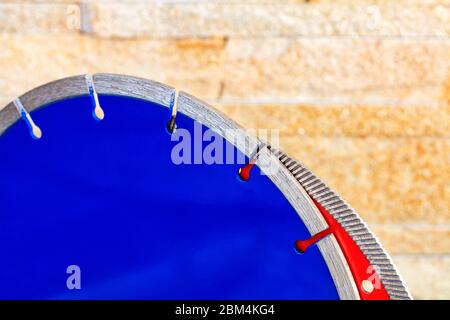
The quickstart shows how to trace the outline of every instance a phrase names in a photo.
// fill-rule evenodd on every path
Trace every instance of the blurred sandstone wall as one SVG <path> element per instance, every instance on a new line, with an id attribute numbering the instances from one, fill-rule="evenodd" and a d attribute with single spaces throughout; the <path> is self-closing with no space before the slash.
<path id="1" fill-rule="evenodd" d="M 326 181 L 357 209 L 391 254 L 416 298 L 450 298 L 450 0 L 326 0 L 308 1 L 270 0 L 84 1 L 19 1 L 0 1 L 0 106 L 5 105 L 14 97 L 45 82 L 75 74 L 102 72 L 124 73 L 157 80 L 189 92 L 210 102 L 248 128 L 277 128 L 281 130 L 281 145 L 290 154 L 308 166 Z"/>

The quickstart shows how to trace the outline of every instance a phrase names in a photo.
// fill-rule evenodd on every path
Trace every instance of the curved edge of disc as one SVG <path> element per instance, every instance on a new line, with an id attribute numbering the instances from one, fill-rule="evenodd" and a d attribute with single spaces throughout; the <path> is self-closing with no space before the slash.
<path id="1" fill-rule="evenodd" d="M 163 106 L 170 107 L 172 97 L 175 92 L 174 88 L 158 82 L 137 77 L 123 75 L 104 73 L 99 73 L 92 76 L 97 93 L 128 96 L 153 102 Z M 85 75 L 77 75 L 50 82 L 35 88 L 18 97 L 27 111 L 31 112 L 41 107 L 60 100 L 89 94 L 85 77 Z M 11 102 L 0 110 L 0 137 L 4 131 L 21 118 L 13 103 Z"/>
<path id="2" fill-rule="evenodd" d="M 132 97 L 139 99 L 150 101 L 169 108 L 171 105 L 172 98 L 175 93 L 175 88 L 169 86 L 158 82 L 142 78 L 131 76 L 107 73 L 98 73 L 93 75 L 93 79 L 97 93 Z"/>
<path id="3" fill-rule="evenodd" d="M 394 264 L 391 258 L 375 235 L 371 231 L 356 211 L 339 195 L 301 163 L 291 158 L 285 153 L 279 150 L 272 149 L 273 153 L 290 172 L 294 176 L 294 172 L 302 171 L 301 179 L 296 179 L 301 186 L 305 189 L 309 196 L 319 203 L 322 207 L 330 213 L 333 217 L 343 228 L 356 244 L 365 256 L 372 266 L 376 266 L 375 270 L 391 299 L 404 300 L 410 300 L 412 297 L 406 285 Z M 323 197 L 324 193 L 328 196 Z M 307 183 L 304 182 L 306 178 Z M 356 229 L 355 224 L 358 226 Z"/>
<path id="4" fill-rule="evenodd" d="M 88 94 L 85 80 L 83 75 L 79 75 L 61 79 L 47 83 L 29 91 L 18 97 L 27 111 L 30 112 L 40 107 L 59 100 L 79 95 Z M 10 103 L 0 110 L 0 137 L 3 133 L 3 132 L 18 120 L 20 117 L 12 101 Z"/>
<path id="5" fill-rule="evenodd" d="M 275 173 L 268 173 L 267 175 L 289 201 L 300 217 L 311 234 L 319 232 L 327 228 L 327 223 L 305 190 L 281 161 L 265 147 L 258 158 L 276 168 Z M 247 147 L 251 143 L 259 145 L 260 140 L 245 133 L 243 128 L 210 105 L 184 92 L 179 92 L 177 110 L 220 134 L 249 157 L 250 153 Z M 93 75 L 96 91 L 100 94 L 106 94 L 132 97 L 157 103 L 169 108 L 175 91 L 172 87 L 153 81 L 136 77 L 116 74 L 101 73 Z M 45 84 L 26 93 L 19 97 L 27 111 L 29 112 L 56 101 L 82 95 L 89 95 L 84 75 L 61 79 Z M 335 237 L 332 235 L 318 243 L 319 248 L 332 276 L 340 299 L 349 300 L 361 299 L 348 264 L 340 247 Z M 0 111 L 0 135 L 20 118 L 20 117 L 12 102 Z"/>
<path id="6" fill-rule="evenodd" d="M 315 234 L 327 228 L 328 226 L 325 220 L 311 199 L 302 186 L 298 184 L 297 180 L 272 152 L 265 148 L 259 154 L 258 161 L 265 164 L 269 164 L 270 172 L 266 172 L 266 174 L 285 196 L 300 217 L 311 234 Z M 180 92 L 178 100 L 178 111 L 192 118 L 220 134 L 233 144 L 240 150 L 250 157 L 250 153 L 247 147 L 249 142 L 261 144 L 261 142 L 258 138 L 247 135 L 244 129 L 235 122 L 208 104 L 184 92 Z M 319 248 L 329 269 L 337 290 L 340 299 L 347 300 L 358 300 L 360 297 L 349 266 L 341 249 L 335 237 L 333 235 L 317 243 Z M 261 170 L 265 172 L 265 166 L 260 166 Z"/>

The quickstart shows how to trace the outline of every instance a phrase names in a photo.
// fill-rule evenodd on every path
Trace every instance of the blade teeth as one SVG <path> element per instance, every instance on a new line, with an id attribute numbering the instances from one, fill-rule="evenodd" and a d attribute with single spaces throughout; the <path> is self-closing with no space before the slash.
<path id="1" fill-rule="evenodd" d="M 362 232 L 366 232 L 366 230 L 364 226 L 362 225 L 356 225 L 358 226 L 350 227 L 346 227 L 345 229 L 351 236 L 351 232 L 357 232 L 355 233 Z"/>
<path id="2" fill-rule="evenodd" d="M 298 179 L 301 184 L 305 183 L 303 182 L 312 174 L 308 171 L 306 172 L 299 177 Z"/>
<path id="3" fill-rule="evenodd" d="M 293 174 L 295 174 L 295 172 L 301 168 L 301 166 L 297 164 L 296 166 L 295 166 L 291 169 L 290 169 Z"/>
<path id="4" fill-rule="evenodd" d="M 379 247 L 379 245 L 372 237 L 371 239 L 355 240 L 355 241 L 358 245 L 359 246 L 365 245 L 367 246 L 371 245 Z"/>
<path id="5" fill-rule="evenodd" d="M 391 268 L 390 267 L 392 266 L 390 262 L 385 258 L 384 258 L 377 261 L 376 260 L 378 259 L 372 259 L 376 261 L 376 262 L 372 263 L 371 259 L 368 260 L 370 261 L 372 265 L 376 265 L 381 268 L 383 266 Z"/>
<path id="6" fill-rule="evenodd" d="M 389 296 L 391 297 L 390 298 L 393 300 L 411 300 L 411 297 L 410 296 L 406 294 L 401 296 L 399 296 L 393 294 Z"/>
<path id="7" fill-rule="evenodd" d="M 305 185 L 309 182 L 312 181 L 314 182 L 315 176 L 313 175 L 310 176 L 304 179 L 302 183 Z"/>
<path id="8" fill-rule="evenodd" d="M 319 203 L 320 202 L 324 199 L 326 199 L 328 197 L 334 196 L 334 193 L 332 191 L 328 190 L 328 192 L 317 197 L 316 199 Z"/>
<path id="9" fill-rule="evenodd" d="M 300 175 L 306 171 L 306 169 L 304 168 L 300 168 L 296 174 L 293 176 L 298 180 Z"/>
<path id="10" fill-rule="evenodd" d="M 343 214 L 348 212 L 352 214 L 355 214 L 352 209 L 350 209 L 347 205 L 346 208 L 344 208 L 337 210 L 331 210 L 330 213 L 332 213 L 334 215 L 339 216 L 343 215 Z"/>
<path id="11" fill-rule="evenodd" d="M 349 227 L 344 227 L 344 228 L 350 235 L 357 234 L 370 234 L 370 233 L 367 229 L 362 223 L 360 226 L 351 228 Z M 378 244 L 376 240 L 372 237 L 371 241 L 365 241 L 365 243 L 371 243 Z"/>
<path id="12" fill-rule="evenodd" d="M 352 210 L 347 207 L 348 208 L 337 210 L 332 210 L 332 214 L 338 218 L 342 218 L 353 215 L 357 216 L 356 215 Z"/>
<path id="13" fill-rule="evenodd" d="M 315 186 L 316 187 L 322 184 L 320 180 L 319 180 L 315 177 L 314 176 L 314 180 L 311 182 L 307 184 L 306 183 L 304 187 L 309 193 L 312 189 L 313 191 Z"/>
<path id="14" fill-rule="evenodd" d="M 381 270 L 380 272 L 380 276 L 383 280 L 385 276 L 386 277 L 390 277 L 399 276 L 394 272 L 396 271 L 388 270 L 390 271 L 386 270 Z M 399 279 L 398 279 L 399 281 L 401 280 Z"/>
<path id="15" fill-rule="evenodd" d="M 375 264 L 379 261 L 383 261 L 386 260 L 386 257 L 383 252 L 383 254 L 377 253 L 373 253 L 375 254 L 369 253 L 371 254 L 366 254 L 366 257 L 370 260 L 368 261 L 374 262 L 371 264 Z"/>
<path id="16" fill-rule="evenodd" d="M 389 291 L 390 295 L 394 295 L 400 297 L 407 298 L 408 296 L 408 294 L 404 291 L 406 291 L 404 286 L 399 283 L 395 285 L 387 284 L 383 284 L 385 288 L 385 289 Z"/>
<path id="17" fill-rule="evenodd" d="M 341 201 L 340 203 L 332 206 L 327 206 L 329 207 L 329 211 L 340 210 L 338 209 L 343 209 L 347 208 L 347 205 L 345 204 Z"/>
<path id="18" fill-rule="evenodd" d="M 398 280 L 391 280 L 383 278 L 380 277 L 380 278 L 382 281 L 385 287 L 387 287 L 393 285 L 394 285 L 394 286 L 398 284 Z"/>
<path id="19" fill-rule="evenodd" d="M 350 228 L 359 225 L 363 226 L 363 225 L 360 219 L 356 217 L 350 221 L 346 221 L 342 223 L 341 222 L 341 226 L 345 228 Z"/>
<path id="20" fill-rule="evenodd" d="M 388 272 L 395 271 L 394 267 L 391 262 L 390 259 L 386 259 L 385 263 L 384 264 L 379 266 L 381 268 L 381 272 L 382 271 Z"/>
<path id="21" fill-rule="evenodd" d="M 382 270 L 380 270 L 380 276 L 384 279 L 385 279 L 393 281 L 400 281 L 400 279 L 399 275 L 395 274 L 390 274 L 392 273 L 388 272 L 387 273 Z"/>
<path id="22" fill-rule="evenodd" d="M 372 244 L 366 245 L 368 244 L 362 244 L 364 245 L 360 245 L 360 249 L 366 251 L 368 255 L 371 254 L 378 254 L 385 253 L 379 247 L 379 246 Z"/>
<path id="23" fill-rule="evenodd" d="M 396 296 L 404 297 L 408 297 L 407 296 L 403 291 L 404 291 L 404 286 L 385 286 L 387 289 L 388 287 L 390 291 L 393 291 L 393 294 L 394 292 Z"/>
<path id="24" fill-rule="evenodd" d="M 351 222 L 357 220 L 359 221 L 359 218 L 357 216 L 353 214 L 348 214 L 350 215 L 342 216 L 344 217 L 340 216 L 337 219 L 337 220 L 342 226 L 342 223 Z"/>
<path id="25" fill-rule="evenodd" d="M 354 222 L 347 223 L 343 223 L 342 226 L 343 227 L 347 230 L 352 231 L 357 231 L 362 229 L 366 227 L 359 221 L 352 221 Z"/>
<path id="26" fill-rule="evenodd" d="M 296 164 L 296 163 L 293 159 L 289 158 L 286 159 L 288 160 L 284 162 L 284 164 L 289 170 L 289 166 L 290 167 Z"/>
<path id="27" fill-rule="evenodd" d="M 372 236 L 367 232 L 367 230 L 362 229 L 360 230 L 355 230 L 348 232 L 351 237 L 356 241 L 355 238 L 358 237 L 364 236 L 368 236 L 370 235 L 370 239 L 372 240 Z M 372 243 L 367 240 L 362 240 L 361 238 L 362 243 Z M 375 240 L 373 243 L 376 243 Z M 358 241 L 357 243 L 359 244 Z"/>
<path id="28" fill-rule="evenodd" d="M 361 235 L 357 235 L 353 237 L 353 240 L 358 243 L 359 242 L 365 244 L 371 239 L 372 239 L 372 236 L 369 234 L 363 234 Z"/>
<path id="29" fill-rule="evenodd" d="M 299 175 L 302 171 L 303 173 L 303 168 L 299 167 L 301 168 L 297 168 L 293 173 L 293 174 L 296 179 L 298 174 Z"/>
<path id="30" fill-rule="evenodd" d="M 324 184 L 318 180 L 317 183 L 318 184 L 314 184 L 308 187 L 307 186 L 307 191 L 311 194 L 312 194 L 317 191 L 323 189 L 321 188 L 326 188 L 325 184 Z"/>
<path id="31" fill-rule="evenodd" d="M 318 190 L 315 192 L 310 195 L 318 201 L 319 197 L 330 190 L 329 188 L 325 186 L 325 188 Z"/>
<path id="32" fill-rule="evenodd" d="M 375 240 L 371 239 L 364 239 L 362 240 L 357 240 L 360 242 L 359 246 L 364 249 L 369 251 L 371 250 L 378 249 L 383 251 L 380 247 L 378 243 Z M 355 241 L 356 243 L 356 240 Z"/>
<path id="33" fill-rule="evenodd" d="M 380 276 L 382 282 L 384 278 L 389 277 L 396 276 L 393 274 L 384 272 L 380 272 L 379 276 Z M 399 278 L 398 281 L 400 281 Z"/>
<path id="34" fill-rule="evenodd" d="M 354 210 L 350 207 L 335 193 L 324 183 L 306 168 L 282 152 L 271 148 L 271 150 L 280 160 L 293 175 L 310 196 L 322 205 L 341 225 L 356 243 L 372 265 L 377 266 L 378 270 L 378 274 L 391 299 L 411 299 L 405 288 L 397 272 L 385 252 Z"/>
<path id="35" fill-rule="evenodd" d="M 385 287 L 388 292 L 391 299 L 394 300 L 409 300 L 411 299 L 409 295 L 404 291 L 406 291 L 404 287 L 400 288 L 387 288 Z"/>
<path id="36" fill-rule="evenodd" d="M 386 287 L 395 288 L 403 288 L 403 286 L 399 280 L 395 281 L 385 281 L 385 285 Z"/>
<path id="37" fill-rule="evenodd" d="M 401 295 L 390 294 L 391 301 L 392 300 L 411 300 L 411 297 L 408 295 L 407 294 Z"/>
<path id="38" fill-rule="evenodd" d="M 337 205 L 341 205 L 342 204 L 342 200 L 337 197 L 338 196 L 333 196 L 321 202 L 322 204 L 328 208 L 332 208 Z"/>

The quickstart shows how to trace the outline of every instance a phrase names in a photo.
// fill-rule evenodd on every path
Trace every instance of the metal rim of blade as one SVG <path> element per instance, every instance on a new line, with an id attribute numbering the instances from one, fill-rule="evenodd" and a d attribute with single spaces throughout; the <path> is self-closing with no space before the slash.
<path id="1" fill-rule="evenodd" d="M 267 175 L 284 195 L 298 214 L 312 235 L 328 227 L 322 215 L 312 201 L 311 197 L 325 207 L 339 223 L 340 215 L 324 203 L 309 190 L 315 186 L 321 185 L 321 189 L 326 188 L 340 201 L 346 212 L 363 225 L 363 229 L 358 230 L 358 238 L 352 229 L 346 230 L 370 262 L 381 270 L 380 278 L 391 299 L 412 299 L 410 294 L 389 256 L 376 238 L 355 211 L 336 193 L 306 168 L 298 162 L 279 150 L 264 148 L 259 156 L 262 161 L 276 167 L 276 173 Z M 131 76 L 101 73 L 93 75 L 93 80 L 98 94 L 104 94 L 126 96 L 146 100 L 170 108 L 173 97 L 176 92 L 175 88 L 153 81 Z M 250 156 L 244 145 L 250 141 L 254 143 L 262 143 L 257 138 L 246 134 L 244 129 L 236 123 L 208 104 L 184 92 L 179 92 L 177 110 L 225 137 L 225 130 L 231 130 L 236 135 L 230 142 L 243 152 Z M 60 100 L 89 94 L 87 89 L 84 75 L 79 75 L 58 80 L 48 83 L 27 92 L 19 97 L 28 112 Z M 332 276 L 340 299 L 349 300 L 360 299 L 357 287 L 348 264 L 338 242 L 332 234 L 318 243 L 319 248 Z M 0 136 L 20 118 L 12 102 L 0 111 Z M 306 186 L 302 179 L 295 178 L 295 173 L 301 167 L 309 178 Z M 374 250 L 382 255 L 381 260 L 378 254 L 376 259 L 371 258 L 371 254 Z M 367 242 L 371 244 L 370 248 L 364 247 Z"/>

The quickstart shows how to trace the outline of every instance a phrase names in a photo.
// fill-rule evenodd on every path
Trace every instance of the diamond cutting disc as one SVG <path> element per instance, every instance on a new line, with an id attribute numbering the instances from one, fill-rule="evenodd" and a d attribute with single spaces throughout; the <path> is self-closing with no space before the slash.
<path id="1" fill-rule="evenodd" d="M 248 134 L 234 122 L 206 103 L 166 85 L 134 77 L 109 74 L 65 78 L 39 87 L 26 93 L 0 111 L 0 299 L 377 299 L 410 299 L 410 295 L 388 255 L 355 211 L 322 181 L 301 164 L 273 146 Z"/>

